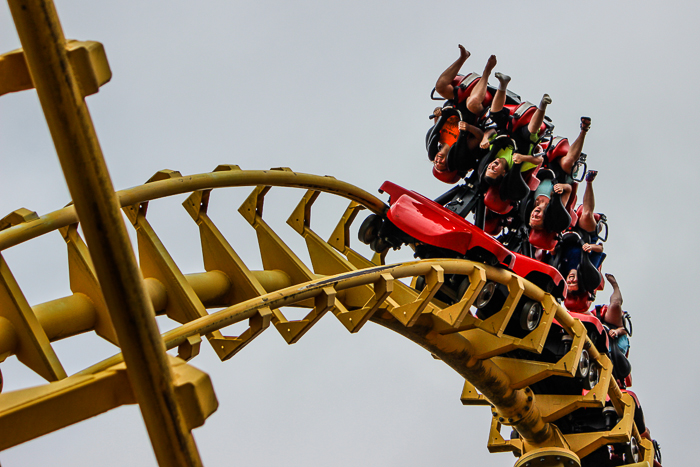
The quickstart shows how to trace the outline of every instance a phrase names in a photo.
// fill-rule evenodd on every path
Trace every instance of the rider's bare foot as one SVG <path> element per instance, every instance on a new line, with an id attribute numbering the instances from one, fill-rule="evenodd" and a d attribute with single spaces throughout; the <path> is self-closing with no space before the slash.
<path id="1" fill-rule="evenodd" d="M 617 288 L 619 287 L 615 277 L 611 274 L 610 273 L 606 273 L 605 276 L 606 278 L 613 288 Z"/>
<path id="2" fill-rule="evenodd" d="M 464 46 L 460 44 L 458 46 L 460 50 L 460 59 L 464 61 L 466 61 L 470 56 L 470 52 L 466 50 Z"/>
<path id="3" fill-rule="evenodd" d="M 503 74 L 499 72 L 495 72 L 495 76 L 498 80 L 500 84 L 499 89 L 505 91 L 511 79 L 511 77 L 507 75 Z"/>
<path id="4" fill-rule="evenodd" d="M 497 60 L 495 55 L 491 55 L 487 61 L 486 68 L 485 66 L 484 74 L 490 73 L 496 65 L 497 64 Z"/>

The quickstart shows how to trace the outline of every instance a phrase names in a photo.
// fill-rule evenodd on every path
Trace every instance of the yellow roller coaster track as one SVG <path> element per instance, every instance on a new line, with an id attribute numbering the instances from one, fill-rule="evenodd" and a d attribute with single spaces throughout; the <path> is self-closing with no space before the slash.
<path id="1" fill-rule="evenodd" d="M 45 385 L 0 394 L 0 449 L 5 449 L 125 404 L 138 402 L 160 466 L 193 466 L 202 464 L 191 434 L 218 407 L 209 376 L 186 363 L 197 355 L 204 335 L 222 361 L 232 357 L 272 324 L 289 344 L 295 343 L 329 311 L 351 332 L 357 332 L 369 321 L 380 324 L 417 343 L 465 378 L 461 400 L 466 405 L 491 405 L 493 415 L 488 444 L 490 452 L 509 451 L 520 457 L 515 466 L 580 466 L 582 458 L 605 444 L 637 441 L 641 453 L 639 467 L 652 465 L 653 444 L 641 437 L 633 421 L 635 404 L 630 395 L 622 393 L 613 379 L 610 359 L 595 350 L 581 321 L 575 320 L 553 297 L 522 278 L 506 270 L 464 260 L 440 259 L 386 265 L 378 254 L 370 262 L 350 247 L 349 228 L 360 209 L 383 214 L 387 205 L 365 191 L 335 178 L 296 173 L 286 168 L 249 172 L 232 165 L 220 166 L 212 173 L 187 176 L 165 170 L 157 173 L 145 185 L 114 193 L 84 100 L 112 77 L 99 42 L 66 42 L 51 0 L 8 0 L 23 48 L 0 56 L 0 78 L 0 94 L 36 87 L 75 204 L 41 217 L 23 208 L 0 220 L 0 251 L 58 229 L 67 243 L 71 294 L 31 308 L 4 259 L 0 255 L 0 363 L 11 355 L 48 381 Z M 183 274 L 146 218 L 150 200 L 191 192 L 183 205 L 199 228 L 205 272 Z M 250 270 L 206 213 L 213 188 L 254 186 L 239 211 L 256 231 L 264 270 Z M 277 186 L 307 189 L 287 222 L 306 240 L 311 266 L 304 264 L 262 218 L 265 193 Z M 118 346 L 123 352 L 69 377 L 52 349 L 51 342 L 91 331 Z M 529 386 L 550 377 L 574 378 L 584 349 L 590 354 L 601 375 L 595 387 L 584 395 L 535 394 Z M 608 397 L 620 420 L 610 431 L 563 435 L 553 422 L 581 407 L 603 408 Z M 311 207 L 321 192 L 342 196 L 351 201 L 327 242 L 311 229 Z M 517 349 L 540 355 L 554 320 L 573 338 L 570 350 L 557 362 L 516 359 L 507 355 Z M 539 303 L 544 311 L 538 327 L 520 339 L 505 332 L 521 296 Z M 472 313 L 474 302 L 488 281 L 506 285 L 509 294 L 501 310 L 482 321 Z M 449 274 L 469 277 L 469 288 L 450 305 L 435 298 Z M 137 230 L 139 261 L 137 265 L 119 207 Z M 154 311 L 182 324 L 161 336 L 156 328 Z M 281 310 L 289 305 L 310 310 L 302 320 L 288 320 Z M 223 328 L 248 319 L 248 328 L 240 336 L 224 336 Z M 506 441 L 500 434 L 501 425 L 512 425 L 520 436 Z M 420 291 L 410 286 L 420 276 L 425 284 Z M 178 358 L 166 355 L 165 350 L 178 348 Z M 79 221 L 86 241 L 78 234 Z"/>

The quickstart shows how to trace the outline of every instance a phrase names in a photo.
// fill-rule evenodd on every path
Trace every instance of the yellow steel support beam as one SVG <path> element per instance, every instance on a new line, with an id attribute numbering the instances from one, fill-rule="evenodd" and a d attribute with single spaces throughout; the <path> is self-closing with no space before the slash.
<path id="1" fill-rule="evenodd" d="M 118 345 L 117 335 L 112 323 L 110 315 L 87 247 L 78 233 L 78 224 L 73 224 L 59 229 L 67 245 L 70 286 L 73 293 L 83 295 L 89 298 L 96 311 L 94 327 L 96 333 L 113 344 Z"/>
<path id="2" fill-rule="evenodd" d="M 131 382 L 158 460 L 162 466 L 191 466 L 202 465 L 198 452 L 175 395 L 171 372 L 153 314 L 119 209 L 119 204 L 110 179 L 80 85 L 68 57 L 65 39 L 54 4 L 49 0 L 8 0 L 32 80 L 37 91 L 78 216 L 82 225 L 96 271 L 122 350 Z"/>
<path id="3" fill-rule="evenodd" d="M 358 270 L 355 266 L 319 237 L 310 227 L 310 215 L 311 207 L 321 192 L 309 189 L 286 222 L 305 239 L 315 274 L 330 275 Z M 393 280 L 390 276 L 381 278 L 375 289 L 368 285 L 352 289 L 352 293 L 345 293 L 342 300 L 343 306 L 336 306 L 334 313 L 344 326 L 351 332 L 357 332 L 388 298 L 393 290 Z"/>
<path id="4" fill-rule="evenodd" d="M 97 93 L 100 87 L 111 79 L 112 75 L 103 46 L 100 42 L 68 40 L 65 44 L 68 56 L 83 97 Z M 22 48 L 0 55 L 0 95 L 35 88 Z"/>
<path id="5" fill-rule="evenodd" d="M 55 381 L 66 377 L 66 373 L 51 346 L 49 340 L 22 292 L 3 257 L 0 254 L 0 316 L 12 324 L 15 336 L 18 359 L 31 369 L 49 381 Z M 0 346 L 0 350 L 10 351 L 15 349 L 4 346 Z"/>
<path id="6" fill-rule="evenodd" d="M 0 394 L 0 432 L 4 434 L 0 439 L 0 450 L 8 448 L 50 432 L 97 415 L 124 404 L 132 404 L 136 402 L 124 364 L 122 363 L 93 375 L 74 376 L 46 385 Z M 207 417 L 216 410 L 218 404 L 208 375 L 174 357 L 169 357 L 173 371 L 176 397 L 184 409 L 185 424 L 191 429 L 202 425 Z"/>

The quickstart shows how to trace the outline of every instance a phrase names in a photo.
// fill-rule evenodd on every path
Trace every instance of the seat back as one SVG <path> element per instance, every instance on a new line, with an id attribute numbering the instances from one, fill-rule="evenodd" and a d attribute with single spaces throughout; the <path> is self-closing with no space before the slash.
<path id="1" fill-rule="evenodd" d="M 557 244 L 556 233 L 554 232 L 549 232 L 545 230 L 539 230 L 531 229 L 528 238 L 529 243 L 536 248 L 547 251 L 553 251 Z"/>
<path id="2" fill-rule="evenodd" d="M 426 136 L 426 148 L 429 160 L 433 161 L 439 150 L 438 145 L 440 143 L 452 145 L 457 139 L 459 135 L 458 126 L 460 118 L 460 114 L 458 110 L 453 107 L 443 107 L 441 116 L 437 118 L 434 126 L 430 128 Z"/>
<path id="3" fill-rule="evenodd" d="M 465 76 L 459 74 L 451 83 L 455 90 L 455 97 L 458 103 L 465 102 L 472 92 L 477 83 L 480 81 L 481 77 L 478 73 L 471 73 Z M 482 103 L 485 107 L 490 105 L 493 99 L 493 94 L 488 88 L 484 99 Z"/>
<path id="4" fill-rule="evenodd" d="M 484 204 L 492 212 L 503 215 L 511 211 L 512 207 L 510 201 L 503 199 L 501 193 L 501 185 L 493 185 L 488 188 L 484 196 Z"/>

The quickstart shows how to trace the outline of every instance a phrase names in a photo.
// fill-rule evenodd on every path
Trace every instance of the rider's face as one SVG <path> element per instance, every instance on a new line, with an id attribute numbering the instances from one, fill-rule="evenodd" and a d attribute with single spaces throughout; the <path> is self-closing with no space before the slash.
<path id="1" fill-rule="evenodd" d="M 543 229 L 544 223 L 544 213 L 546 208 L 550 201 L 548 197 L 544 196 L 539 196 L 535 201 L 535 206 L 530 216 L 530 220 L 529 224 L 533 229 L 538 230 Z"/>
<path id="2" fill-rule="evenodd" d="M 440 143 L 438 152 L 435 157 L 434 161 L 434 165 L 437 170 L 441 172 L 447 170 L 447 155 L 449 152 L 451 146 L 444 144 Z"/>
<path id="3" fill-rule="evenodd" d="M 572 269 L 569 273 L 566 278 L 567 287 L 569 292 L 573 292 L 578 290 L 578 280 L 577 271 L 576 269 Z"/>
<path id="4" fill-rule="evenodd" d="M 497 158 L 488 165 L 486 171 L 485 176 L 492 179 L 496 179 L 501 176 L 505 174 L 507 164 L 504 158 Z"/>

